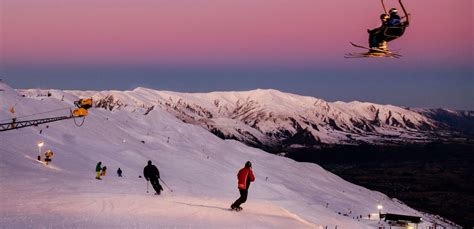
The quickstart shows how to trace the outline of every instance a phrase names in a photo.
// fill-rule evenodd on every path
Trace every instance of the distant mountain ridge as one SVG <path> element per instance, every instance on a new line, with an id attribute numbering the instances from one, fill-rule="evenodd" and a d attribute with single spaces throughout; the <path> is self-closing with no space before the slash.
<path id="1" fill-rule="evenodd" d="M 443 124 L 448 127 L 452 130 L 456 131 L 470 135 L 474 135 L 474 111 L 455 111 L 447 109 L 441 109 L 412 109 L 415 111 L 431 119 Z"/>
<path id="2" fill-rule="evenodd" d="M 464 113 L 446 110 L 412 109 L 389 105 L 383 105 L 365 102 L 328 102 L 317 98 L 286 93 L 271 89 L 259 89 L 250 91 L 238 92 L 182 93 L 149 89 L 140 87 L 130 91 L 67 91 L 80 97 L 92 97 L 95 102 L 95 107 L 115 111 L 123 110 L 131 112 L 141 112 L 145 115 L 154 109 L 162 109 L 185 122 L 198 125 L 224 139 L 234 139 L 256 147 L 268 149 L 284 150 L 289 148 L 312 147 L 335 144 L 387 144 L 405 142 L 413 143 L 428 142 L 460 130 L 461 123 L 473 119 L 473 112 Z M 23 94 L 33 96 L 38 90 L 21 90 Z M 458 119 L 452 119 L 456 117 L 465 117 Z"/>

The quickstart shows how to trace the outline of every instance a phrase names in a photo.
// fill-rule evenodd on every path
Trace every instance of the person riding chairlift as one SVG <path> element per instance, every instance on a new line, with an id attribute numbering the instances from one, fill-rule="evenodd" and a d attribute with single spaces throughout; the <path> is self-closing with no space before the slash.
<path id="1" fill-rule="evenodd" d="M 391 8 L 389 12 L 389 18 L 387 22 L 387 25 L 390 26 L 397 26 L 401 25 L 401 17 L 400 17 L 396 8 Z"/>
<path id="2" fill-rule="evenodd" d="M 384 37 L 383 33 L 387 25 L 388 21 L 390 17 L 388 14 L 381 14 L 380 17 L 381 22 L 381 26 L 373 29 L 371 30 L 369 29 L 367 30 L 369 34 L 369 47 L 372 48 L 379 48 L 384 46 L 384 40 L 383 42 Z"/>
<path id="3" fill-rule="evenodd" d="M 377 49 L 385 50 L 389 49 L 387 47 L 387 43 L 400 37 L 404 34 L 406 28 L 409 24 L 409 15 L 406 11 L 404 6 L 401 0 L 399 0 L 401 6 L 405 14 L 404 18 L 407 20 L 402 21 L 402 17 L 398 14 L 398 10 L 396 8 L 392 8 L 387 12 L 385 5 L 382 0 L 382 4 L 385 14 L 381 14 L 382 26 L 372 30 L 368 30 L 369 34 L 369 47 Z"/>

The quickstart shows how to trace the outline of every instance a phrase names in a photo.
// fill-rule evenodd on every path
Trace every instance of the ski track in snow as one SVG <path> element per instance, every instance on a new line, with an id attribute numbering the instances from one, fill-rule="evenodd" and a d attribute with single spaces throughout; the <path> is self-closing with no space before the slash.
<path id="1" fill-rule="evenodd" d="M 6 193 L 2 189 L 2 196 L 11 197 L 4 200 L 2 210 L 0 210 L 2 218 L 1 222 L 2 228 L 26 228 L 41 225 L 41 227 L 80 228 L 84 227 L 129 228 L 133 227 L 146 228 L 209 228 L 232 227 L 287 228 L 291 227 L 302 228 L 316 228 L 316 226 L 285 210 L 270 203 L 251 199 L 242 212 L 234 212 L 229 209 L 229 199 L 201 198 L 182 195 L 171 195 L 155 196 L 151 194 L 125 194 L 93 193 L 63 194 L 57 191 L 57 187 L 53 189 L 45 187 L 45 190 L 32 191 L 27 195 L 18 196 L 14 193 Z M 100 185 L 104 185 L 102 181 L 96 181 Z"/>

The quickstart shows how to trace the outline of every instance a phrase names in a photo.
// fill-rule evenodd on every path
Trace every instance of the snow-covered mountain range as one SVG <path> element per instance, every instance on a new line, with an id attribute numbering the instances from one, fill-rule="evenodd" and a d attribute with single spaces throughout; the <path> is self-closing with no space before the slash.
<path id="1" fill-rule="evenodd" d="M 275 151 L 305 147 L 316 147 L 329 144 L 358 144 L 362 143 L 379 144 L 428 142 L 454 131 L 450 123 L 436 117 L 441 111 L 455 116 L 460 112 L 445 110 L 411 109 L 390 105 L 383 105 L 365 102 L 327 102 L 321 99 L 280 92 L 272 89 L 241 92 L 181 93 L 142 88 L 137 88 L 132 91 L 67 91 L 79 97 L 92 97 L 95 102 L 95 107 L 113 111 L 123 110 L 140 113 L 146 115 L 153 110 L 159 109 L 164 110 L 185 122 L 198 125 L 224 139 L 234 139 L 259 148 Z M 32 90 L 20 90 L 21 93 L 30 97 L 47 93 L 46 91 Z M 464 120 L 474 120 L 473 116 L 467 116 Z M 55 90 L 48 90 L 54 94 Z"/>
<path id="2" fill-rule="evenodd" d="M 454 224 L 441 221 L 439 217 L 416 211 L 397 200 L 348 182 L 312 163 L 300 163 L 287 158 L 273 155 L 232 140 L 222 140 L 196 124 L 209 128 L 219 127 L 233 133 L 239 133 L 235 127 L 245 128 L 260 139 L 273 141 L 299 130 L 315 124 L 307 133 L 314 133 L 322 141 L 334 142 L 345 135 L 333 125 L 325 122 L 330 116 L 339 128 L 351 129 L 355 133 L 378 133 L 382 131 L 402 132 L 409 137 L 411 132 L 434 129 L 437 125 L 423 116 L 400 108 L 374 105 L 381 123 L 358 128 L 351 119 L 364 123 L 371 119 L 371 105 L 358 104 L 328 103 L 312 98 L 285 94 L 275 91 L 258 91 L 239 93 L 185 94 L 155 91 L 141 88 L 127 92 L 87 92 L 50 90 L 50 95 L 41 90 L 14 90 L 0 82 L 0 120 L 23 120 L 66 115 L 78 97 L 94 97 L 97 108 L 91 110 L 82 127 L 77 127 L 69 120 L 0 133 L 0 195 L 2 199 L 0 210 L 0 225 L 5 228 L 182 228 L 224 228 L 235 227 L 260 228 L 374 228 L 385 222 L 379 222 L 376 206 L 381 203 L 384 212 L 422 216 L 424 221 L 420 227 L 425 228 L 436 222 L 447 228 L 458 228 Z M 229 211 L 229 205 L 238 197 L 236 173 L 248 159 L 252 161 L 257 180 L 251 187 L 248 201 L 244 206 L 244 211 L 238 213 Z M 161 197 L 145 193 L 147 182 L 140 177 L 147 160 L 151 160 L 160 168 L 161 177 L 175 192 L 165 191 Z M 36 161 L 38 141 L 44 141 L 41 154 L 49 148 L 55 152 L 51 165 L 46 166 Z M 101 181 L 95 180 L 95 165 L 99 160 L 108 167 L 108 175 Z M 299 112 L 316 117 L 300 117 L 291 121 L 285 114 L 294 114 Z M 120 178 L 113 174 L 120 166 L 126 177 Z M 312 112 L 320 109 L 326 110 L 326 119 Z M 298 127 L 300 122 L 309 124 Z M 255 100 L 246 100 L 252 95 Z M 357 113 L 357 118 L 348 116 Z M 347 110 L 352 106 L 358 109 Z M 388 113 L 391 117 L 386 123 Z M 259 122 L 250 122 L 258 118 Z"/>

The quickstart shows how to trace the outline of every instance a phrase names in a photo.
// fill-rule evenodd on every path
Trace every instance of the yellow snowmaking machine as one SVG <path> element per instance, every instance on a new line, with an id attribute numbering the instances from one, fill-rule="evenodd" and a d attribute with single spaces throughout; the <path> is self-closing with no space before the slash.
<path id="1" fill-rule="evenodd" d="M 88 115 L 88 109 L 92 107 L 92 99 L 90 98 L 86 99 L 81 99 L 77 101 L 74 102 L 74 104 L 77 108 L 72 111 L 72 116 L 77 117 L 84 117 Z"/>

